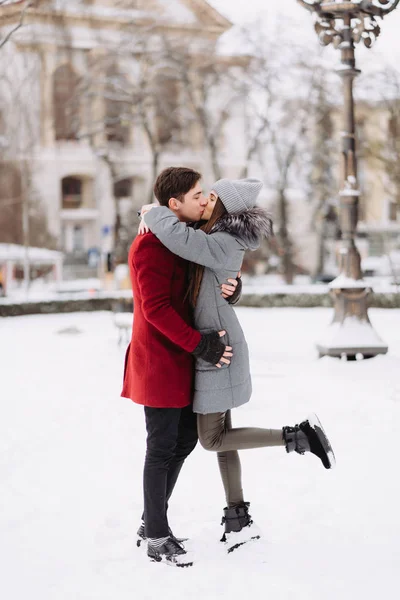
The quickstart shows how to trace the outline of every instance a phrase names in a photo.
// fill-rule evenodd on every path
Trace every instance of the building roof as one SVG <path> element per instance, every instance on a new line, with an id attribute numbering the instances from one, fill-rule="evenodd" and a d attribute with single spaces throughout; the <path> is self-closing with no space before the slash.
<path id="1" fill-rule="evenodd" d="M 129 21 L 134 17 L 136 22 L 152 20 L 162 17 L 171 16 L 171 25 L 174 20 L 176 25 L 184 25 L 185 17 L 190 17 L 186 23 L 187 27 L 193 26 L 192 20 L 197 21 L 196 25 L 217 30 L 221 33 L 232 27 L 232 22 L 220 13 L 205 0 L 150 0 L 142 5 L 140 10 L 122 4 L 115 6 L 96 0 L 89 4 L 83 4 L 74 0 L 38 0 L 31 6 L 25 7 L 22 0 L 16 0 L 12 3 L 0 6 L 0 13 L 4 24 L 16 22 L 21 19 L 21 12 L 24 11 L 24 24 L 31 24 L 46 19 L 55 19 L 60 18 L 63 25 L 78 19 L 83 20 L 89 20 L 92 25 L 96 22 L 106 22 L 108 27 L 113 28 L 116 24 Z"/>

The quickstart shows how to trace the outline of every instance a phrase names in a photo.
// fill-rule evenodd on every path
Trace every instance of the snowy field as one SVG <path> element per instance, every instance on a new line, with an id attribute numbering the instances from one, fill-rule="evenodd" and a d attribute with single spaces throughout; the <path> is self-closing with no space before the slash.
<path id="1" fill-rule="evenodd" d="M 329 309 L 237 309 L 251 349 L 254 395 L 251 403 L 233 412 L 234 424 L 276 427 L 297 422 L 316 410 L 334 446 L 338 465 L 334 471 L 326 471 L 314 456 L 287 455 L 281 448 L 242 451 L 245 498 L 251 502 L 251 513 L 265 536 L 228 556 L 218 541 L 223 529 L 220 525 L 224 498 L 214 455 L 198 447 L 186 463 L 171 502 L 170 521 L 175 534 L 189 536 L 195 564 L 191 569 L 178 569 L 148 562 L 144 552 L 134 544 L 142 506 L 141 479 L 145 440 L 142 409 L 119 396 L 125 347 L 118 347 L 111 314 L 103 312 L 0 319 L 1 408 L 0 433 L 0 525 L 1 597 L 7 600 L 140 600 L 213 599 L 234 600 L 370 600 L 397 596 L 400 564 L 399 465 L 400 385 L 400 311 L 370 310 L 371 319 L 378 332 L 389 343 L 389 355 L 367 361 L 345 362 L 327 358 L 318 361 L 314 344 L 333 315 Z"/>

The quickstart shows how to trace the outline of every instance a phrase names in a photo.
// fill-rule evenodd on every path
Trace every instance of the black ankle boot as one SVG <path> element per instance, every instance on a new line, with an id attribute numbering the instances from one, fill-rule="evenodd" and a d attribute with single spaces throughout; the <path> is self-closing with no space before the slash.
<path id="1" fill-rule="evenodd" d="M 287 453 L 295 451 L 300 454 L 304 454 L 306 452 L 310 452 L 317 456 L 322 462 L 326 469 L 332 468 L 335 464 L 335 457 L 330 443 L 317 416 L 312 414 L 308 419 L 293 427 L 287 426 L 282 429 L 284 439 Z"/>
<path id="2" fill-rule="evenodd" d="M 223 510 L 224 514 L 222 518 L 221 524 L 225 526 L 223 538 L 222 537 L 221 541 L 226 541 L 225 536 L 228 533 L 241 531 L 245 527 L 251 525 L 253 522 L 248 512 L 250 503 L 248 502 L 244 502 L 242 503 L 230 508 L 226 507 Z"/>
<path id="3" fill-rule="evenodd" d="M 224 508 L 224 513 L 221 524 L 225 526 L 224 532 L 220 541 L 226 543 L 227 552 L 230 553 L 248 542 L 260 539 L 260 531 L 254 523 L 249 512 L 250 502 L 244 502 L 233 507 L 228 508 Z"/>

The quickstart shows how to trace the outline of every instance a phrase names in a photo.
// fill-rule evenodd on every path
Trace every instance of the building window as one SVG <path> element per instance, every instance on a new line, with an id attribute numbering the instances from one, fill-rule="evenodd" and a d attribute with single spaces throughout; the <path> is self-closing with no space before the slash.
<path id="1" fill-rule="evenodd" d="M 391 114 L 388 121 L 388 129 L 389 137 L 393 139 L 397 139 L 400 132 L 399 131 L 399 127 L 398 116 L 395 114 Z"/>
<path id="2" fill-rule="evenodd" d="M 128 102 L 123 101 L 122 92 L 126 86 L 125 77 L 119 73 L 116 66 L 112 65 L 107 69 L 105 95 L 105 129 L 108 142 L 115 142 L 125 146 L 129 143 L 130 135 L 130 106 Z"/>
<path id="3" fill-rule="evenodd" d="M 55 140 L 73 140 L 77 139 L 79 133 L 80 125 L 78 91 L 78 78 L 70 65 L 61 65 L 55 72 L 53 78 L 53 92 L 54 118 Z"/>
<path id="4" fill-rule="evenodd" d="M 5 243 L 10 243 L 21 244 L 23 240 L 22 227 L 22 189 L 20 168 L 10 161 L 0 161 L 0 242 Z"/>
<path id="5" fill-rule="evenodd" d="M 80 179 L 73 177 L 67 177 L 62 180 L 62 209 L 77 209 L 81 207 L 82 203 L 82 182 Z"/>
<path id="6" fill-rule="evenodd" d="M 159 75 L 156 80 L 155 90 L 156 112 L 157 134 L 159 142 L 163 145 L 176 140 L 180 130 L 180 123 L 178 114 L 179 102 L 179 82 L 171 76 L 165 75 Z"/>
<path id="7" fill-rule="evenodd" d="M 115 198 L 131 198 L 132 194 L 132 179 L 128 178 L 115 182 L 114 187 L 114 194 Z"/>
<path id="8" fill-rule="evenodd" d="M 389 220 L 392 221 L 397 221 L 398 207 L 397 203 L 394 201 L 390 201 L 389 204 Z"/>

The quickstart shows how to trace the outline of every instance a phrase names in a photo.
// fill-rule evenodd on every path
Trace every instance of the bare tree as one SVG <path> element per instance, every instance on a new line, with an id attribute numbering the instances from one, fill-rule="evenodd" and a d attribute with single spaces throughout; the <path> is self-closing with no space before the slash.
<path id="1" fill-rule="evenodd" d="M 325 70 L 316 68 L 315 89 L 315 100 L 311 110 L 313 114 L 310 133 L 311 154 L 310 185 L 310 197 L 313 206 L 312 227 L 317 236 L 317 259 L 313 275 L 314 279 L 320 278 L 324 275 L 327 249 L 327 241 L 334 238 L 338 233 L 338 217 L 334 199 L 337 197 L 338 183 L 334 175 L 338 154 L 334 138 L 334 130 L 333 113 L 335 109 L 329 89 Z"/>
<path id="2" fill-rule="evenodd" d="M 240 29 L 240 40 L 247 50 L 248 63 L 243 73 L 243 79 L 242 83 L 244 94 L 246 98 L 245 109 L 246 144 L 245 158 L 241 172 L 240 177 L 248 177 L 250 164 L 257 159 L 274 116 L 274 107 L 278 100 L 278 85 L 282 77 L 282 66 L 279 59 L 280 46 L 268 36 L 264 28 L 259 24 L 255 23 Z"/>
<path id="3" fill-rule="evenodd" d="M 209 151 L 211 165 L 215 177 L 220 179 L 222 172 L 219 153 L 222 130 L 230 115 L 230 110 L 243 92 L 239 85 L 239 78 L 234 71 L 242 68 L 243 58 L 233 63 L 226 59 L 217 58 L 213 50 L 206 57 L 203 52 L 195 51 L 181 39 L 174 38 L 156 22 L 146 27 L 139 27 L 134 23 L 127 24 L 120 32 L 120 44 L 99 56 L 90 66 L 87 77 L 82 80 L 77 92 L 82 102 L 93 102 L 96 97 L 105 105 L 105 110 L 93 118 L 81 131 L 80 136 L 88 138 L 97 153 L 108 165 L 112 182 L 116 183 L 121 176 L 119 169 L 119 148 L 132 143 L 129 132 L 142 132 L 151 156 L 150 186 L 148 192 L 148 202 L 153 200 L 153 183 L 157 176 L 163 154 L 167 151 L 194 147 L 190 133 L 196 127 Z M 115 246 L 121 245 L 117 233 L 124 230 L 118 207 L 118 199 L 115 197 Z M 127 134 L 126 139 L 120 135 L 123 128 Z M 99 132 L 103 144 L 99 148 Z"/>
<path id="4" fill-rule="evenodd" d="M 128 210 L 127 214 L 123 214 L 121 208 L 120 193 L 118 192 L 119 184 L 125 184 L 126 180 L 119 175 L 116 162 L 106 149 L 98 151 L 98 156 L 108 167 L 112 184 L 112 194 L 114 202 L 114 212 L 113 243 L 113 267 L 119 264 L 126 263 L 130 246 L 134 237 L 134 232 L 138 230 L 139 219 L 133 207 Z M 131 189 L 128 195 L 132 195 Z"/>
<path id="5" fill-rule="evenodd" d="M 41 200 L 36 191 L 33 179 L 35 164 L 34 154 L 39 136 L 39 107 L 33 102 L 35 86 L 39 78 L 37 62 L 31 60 L 27 54 L 13 52 L 11 46 L 4 49 L 8 59 L 1 63 L 0 108 L 0 241 L 25 245 L 24 278 L 28 289 L 30 276 L 29 246 L 55 247 L 55 240 L 49 232 L 45 210 Z"/>
<path id="6" fill-rule="evenodd" d="M 291 284 L 298 266 L 296 258 L 295 235 L 288 196 L 290 189 L 303 190 L 304 196 L 308 192 L 314 202 L 314 218 L 321 216 L 327 201 L 326 192 L 321 189 L 308 191 L 311 171 L 314 178 L 318 176 L 318 185 L 322 187 L 322 178 L 327 177 L 331 186 L 330 174 L 326 172 L 325 165 L 311 166 L 317 159 L 327 161 L 328 157 L 317 155 L 316 148 L 323 135 L 330 136 L 327 113 L 322 114 L 321 78 L 320 57 L 301 59 L 306 53 L 306 48 L 298 37 L 294 35 L 296 24 L 290 22 L 280 23 L 276 22 L 261 26 L 256 23 L 242 29 L 240 39 L 251 57 L 245 75 L 245 86 L 248 90 L 247 115 L 247 145 L 246 160 L 240 176 L 247 176 L 251 165 L 261 164 L 266 186 L 275 195 L 276 242 L 274 250 L 280 255 L 281 269 L 286 282 Z M 324 137 L 325 146 L 331 144 L 331 139 Z M 326 127 L 325 134 L 318 127 Z M 317 127 L 315 119 L 320 123 Z"/>
<path id="7" fill-rule="evenodd" d="M 304 154 L 308 130 L 310 122 L 307 104 L 312 86 L 312 70 L 298 60 L 302 53 L 292 39 L 284 39 L 283 32 L 291 25 L 286 23 L 283 30 L 277 23 L 272 32 L 263 24 L 255 23 L 242 29 L 240 37 L 241 44 L 249 54 L 249 62 L 244 74 L 243 86 L 246 90 L 246 146 L 245 161 L 240 175 L 244 178 L 257 163 L 261 166 L 266 186 L 271 193 L 273 189 L 276 200 L 274 209 L 276 224 L 273 251 L 279 254 L 282 273 L 287 283 L 292 283 L 296 267 L 294 257 L 295 252 L 291 233 L 288 195 L 288 189 L 293 181 L 299 182 L 299 170 L 304 179 L 305 170 L 299 159 L 300 153 Z"/>
<path id="8" fill-rule="evenodd" d="M 91 62 L 88 76 L 79 83 L 76 94 L 80 101 L 90 107 L 96 101 L 103 107 L 88 123 L 83 123 L 79 136 L 88 138 L 96 154 L 107 166 L 109 170 L 115 209 L 114 232 L 114 258 L 116 263 L 126 261 L 128 248 L 132 240 L 132 231 L 136 231 L 137 219 L 133 205 L 128 215 L 121 215 L 119 199 L 115 191 L 117 185 L 126 175 L 120 172 L 121 150 L 133 143 L 132 135 L 136 137 L 138 132 L 143 132 L 151 157 L 150 185 L 148 191 L 148 203 L 153 201 L 153 183 L 157 176 L 162 155 L 171 145 L 180 141 L 180 131 L 181 123 L 179 113 L 180 94 L 178 77 L 176 73 L 167 61 L 154 26 L 144 29 L 139 29 L 132 24 L 121 32 L 121 42 L 119 46 L 99 56 Z"/>
<path id="9" fill-rule="evenodd" d="M 309 81 L 306 85 L 306 92 L 304 97 L 283 99 L 279 94 L 275 95 L 270 110 L 275 114 L 268 123 L 263 141 L 265 145 L 264 150 L 259 153 L 261 161 L 266 172 L 268 184 L 276 190 L 276 213 L 277 221 L 276 234 L 281 250 L 281 262 L 282 270 L 286 283 L 292 284 L 296 269 L 294 244 L 290 229 L 290 212 L 288 196 L 288 189 L 294 180 L 304 187 L 305 171 L 304 157 L 308 147 L 308 139 L 310 128 L 310 113 L 308 99 L 313 90 L 314 82 L 312 72 L 308 72 Z M 306 76 L 307 72 L 303 72 L 303 85 Z"/>
<path id="10" fill-rule="evenodd" d="M 137 69 L 135 81 L 130 83 L 129 95 L 131 100 L 133 121 L 141 127 L 146 137 L 151 153 L 151 182 L 154 182 L 158 174 L 161 155 L 174 143 L 179 143 L 182 126 L 181 93 L 178 73 L 164 52 L 162 45 L 162 36 L 158 36 L 149 43 L 150 37 L 143 39 L 143 34 L 138 38 L 139 51 L 135 55 Z M 148 200 L 152 201 L 153 193 L 151 184 Z M 151 43 L 162 46 L 157 50 L 151 48 Z"/>
<path id="11" fill-rule="evenodd" d="M 10 40 L 11 36 L 23 26 L 27 10 L 35 5 L 35 0 L 4 0 L 0 2 L 0 8 L 3 6 L 13 6 L 18 9 L 19 13 L 17 23 L 5 34 L 3 38 L 0 38 L 0 49 Z M 14 10 L 13 13 L 10 17 L 15 15 Z M 6 18 L 8 13 L 5 13 Z"/>
<path id="12" fill-rule="evenodd" d="M 206 49 L 202 48 L 193 48 L 190 44 L 182 44 L 182 41 L 171 40 L 164 36 L 162 41 L 165 49 L 165 54 L 180 80 L 182 95 L 179 111 L 181 120 L 188 129 L 193 124 L 201 134 L 202 142 L 208 150 L 211 169 L 215 179 L 220 179 L 223 174 L 221 155 L 224 130 L 237 106 L 243 105 L 247 90 L 243 76 L 244 71 L 248 63 L 248 56 L 224 56 L 219 54 L 215 44 L 209 43 Z"/>
<path id="13" fill-rule="evenodd" d="M 384 190 L 384 199 L 388 201 L 384 217 L 394 224 L 400 217 L 400 72 L 397 67 L 385 65 L 383 69 L 370 73 L 365 82 L 366 97 L 362 98 L 366 114 L 359 118 L 358 129 L 359 144 L 358 151 L 359 157 L 372 169 L 377 171 Z M 381 254 L 387 257 L 394 284 L 400 289 L 400 273 L 391 253 L 399 250 L 398 241 L 389 228 L 380 232 L 375 232 L 369 237 L 370 241 L 374 240 Z M 372 127 L 368 127 L 368 122 L 373 123 Z"/>
<path id="14" fill-rule="evenodd" d="M 375 74 L 374 78 L 374 82 L 378 82 L 379 96 L 375 94 L 375 98 L 370 103 L 372 109 L 385 111 L 387 116 L 386 123 L 386 129 L 381 131 L 380 135 L 373 138 L 367 137 L 363 140 L 364 144 L 363 150 L 364 156 L 373 158 L 379 161 L 383 167 L 387 178 L 387 194 L 393 198 L 393 214 L 396 210 L 395 204 L 400 207 L 400 71 L 392 67 L 387 66 L 383 71 Z"/>

